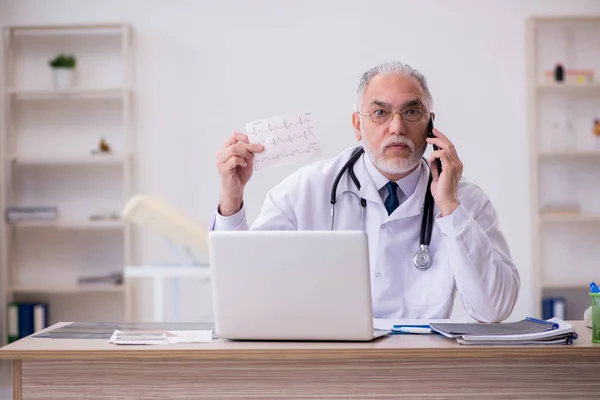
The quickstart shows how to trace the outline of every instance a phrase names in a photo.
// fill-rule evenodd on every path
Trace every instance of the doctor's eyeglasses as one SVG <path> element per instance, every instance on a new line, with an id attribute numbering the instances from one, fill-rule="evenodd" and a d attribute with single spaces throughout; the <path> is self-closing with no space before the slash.
<path id="1" fill-rule="evenodd" d="M 392 120 L 395 113 L 398 113 L 402 119 L 406 123 L 414 123 L 422 121 L 424 117 L 431 114 L 421 109 L 415 108 L 408 108 L 398 111 L 383 107 L 378 107 L 370 113 L 364 113 L 358 112 L 359 115 L 370 116 L 373 123 L 378 124 L 383 124 L 388 122 Z"/>

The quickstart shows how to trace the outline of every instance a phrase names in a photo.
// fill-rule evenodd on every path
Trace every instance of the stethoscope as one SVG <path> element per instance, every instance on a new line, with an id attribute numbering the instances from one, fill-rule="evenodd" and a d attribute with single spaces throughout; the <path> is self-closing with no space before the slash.
<path id="1" fill-rule="evenodd" d="M 428 270 L 432 265 L 432 258 L 429 249 L 431 238 L 433 223 L 433 216 L 434 202 L 430 188 L 432 180 L 432 175 L 430 171 L 423 208 L 423 214 L 420 235 L 420 240 L 419 251 L 413 256 L 413 263 L 417 269 Z M 350 158 L 344 165 L 336 177 L 332 186 L 331 195 L 331 230 L 334 230 L 335 220 L 335 205 L 337 201 L 337 190 L 338 184 L 346 170 L 359 192 L 358 195 L 350 190 L 349 193 L 355 195 L 359 201 L 361 206 L 361 219 L 364 231 L 364 212 L 367 203 L 361 190 L 361 185 L 354 172 L 354 165 L 364 152 L 363 147 L 358 147 L 352 153 Z"/>

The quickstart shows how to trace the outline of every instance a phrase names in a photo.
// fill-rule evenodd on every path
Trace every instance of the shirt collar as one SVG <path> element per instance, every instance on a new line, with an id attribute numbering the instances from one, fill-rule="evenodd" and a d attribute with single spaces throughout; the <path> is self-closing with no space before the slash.
<path id="1" fill-rule="evenodd" d="M 395 181 L 406 197 L 407 198 L 413 194 L 418 183 L 421 173 L 422 163 L 421 163 L 410 173 L 399 180 Z M 375 166 L 366 152 L 365 153 L 364 162 L 368 173 L 378 191 L 380 191 L 389 181 Z"/>

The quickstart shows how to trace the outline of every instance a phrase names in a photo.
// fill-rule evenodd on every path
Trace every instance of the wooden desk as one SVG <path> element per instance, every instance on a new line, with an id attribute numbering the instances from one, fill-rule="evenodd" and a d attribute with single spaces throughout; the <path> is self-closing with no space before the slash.
<path id="1" fill-rule="evenodd" d="M 367 398 L 388 399 L 454 399 L 597 398 L 600 391 L 600 345 L 591 344 L 591 330 L 579 322 L 574 322 L 580 337 L 573 346 L 487 347 L 461 346 L 438 335 L 400 335 L 385 337 L 369 343 L 232 342 L 217 340 L 207 344 L 160 346 L 119 346 L 107 344 L 107 340 L 26 338 L 0 349 L 0 358 L 13 360 L 14 399 L 121 399 L 132 398 L 155 399 L 232 399 L 243 398 L 266 399 L 363 399 Z"/>

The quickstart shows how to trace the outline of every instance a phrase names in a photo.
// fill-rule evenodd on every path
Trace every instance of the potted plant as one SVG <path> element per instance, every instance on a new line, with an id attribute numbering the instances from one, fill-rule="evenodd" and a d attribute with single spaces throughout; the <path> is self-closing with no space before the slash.
<path id="1" fill-rule="evenodd" d="M 75 57 L 71 55 L 59 54 L 48 62 L 53 72 L 53 83 L 55 89 L 67 89 L 73 87 L 75 80 L 75 69 L 77 62 Z"/>

